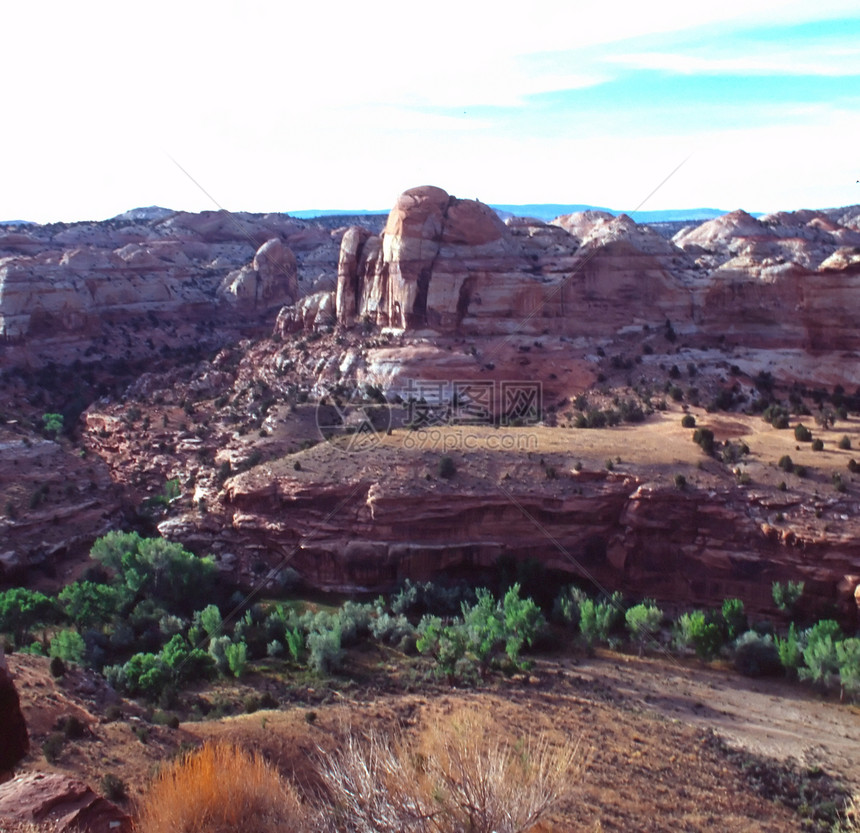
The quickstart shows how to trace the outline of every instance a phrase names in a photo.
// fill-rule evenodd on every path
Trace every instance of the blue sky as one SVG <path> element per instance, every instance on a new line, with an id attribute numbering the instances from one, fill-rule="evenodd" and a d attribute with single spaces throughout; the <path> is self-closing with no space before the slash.
<path id="1" fill-rule="evenodd" d="M 387 208 L 406 187 L 433 183 L 459 196 L 499 203 L 587 202 L 631 211 L 681 162 L 685 163 L 642 206 L 649 209 L 699 207 L 763 211 L 860 203 L 860 12 L 855 1 L 725 0 L 711 8 L 674 0 L 652 3 L 535 2 L 527 5 L 445 0 L 428 4 L 380 3 L 199 2 L 130 4 L 84 0 L 75 4 L 47 1 L 4 9 L 5 42 L 0 65 L 6 84 L 0 178 L 0 219 L 64 220 L 108 217 L 133 206 L 155 204 L 190 210 L 218 207 L 173 162 L 178 161 L 220 205 L 231 210 L 274 211 L 308 208 Z"/>

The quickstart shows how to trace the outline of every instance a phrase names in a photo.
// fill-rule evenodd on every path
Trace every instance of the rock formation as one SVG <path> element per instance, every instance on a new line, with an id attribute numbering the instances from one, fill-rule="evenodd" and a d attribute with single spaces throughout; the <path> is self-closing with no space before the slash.
<path id="1" fill-rule="evenodd" d="M 18 776 L 4 784 L 0 784 L 0 821 L 4 820 L 53 824 L 57 833 L 85 830 L 91 833 L 130 833 L 132 826 L 131 818 L 115 805 L 97 794 L 84 783 L 68 776 L 56 773 L 31 773 Z"/>
<path id="2" fill-rule="evenodd" d="M 29 738 L 26 723 L 20 705 L 20 700 L 11 675 L 8 670 L 2 646 L 0 646 L 0 737 L 3 741 L 0 745 L 0 783 L 11 774 L 15 766 L 29 751 Z"/>
<path id="3" fill-rule="evenodd" d="M 574 474 L 561 456 L 551 464 L 565 474 L 544 485 L 545 471 L 525 476 L 440 484 L 416 456 L 385 457 L 350 475 L 322 455 L 298 470 L 278 463 L 319 439 L 312 407 L 323 398 L 340 406 L 356 392 L 381 400 L 454 406 L 453 379 L 499 386 L 510 380 L 534 380 L 543 386 L 546 426 L 560 425 L 579 397 L 641 398 L 654 408 L 664 394 L 691 406 L 735 389 L 742 404 L 756 398 L 755 374 L 766 367 L 784 385 L 857 387 L 860 370 L 842 354 L 860 349 L 860 209 L 786 212 L 755 218 L 740 210 L 666 238 L 626 216 L 586 211 L 548 223 L 526 218 L 501 219 L 487 206 L 426 185 L 400 195 L 384 226 L 331 228 L 277 215 L 170 214 L 107 223 L 5 230 L 0 239 L 0 326 L 9 340 L 0 346 L 0 366 L 22 355 L 69 364 L 72 355 L 95 364 L 115 356 L 179 355 L 178 360 L 111 388 L 111 399 L 93 404 L 84 417 L 88 461 L 71 462 L 61 444 L 31 434 L 46 410 L 22 383 L 9 424 L 0 424 L 0 442 L 13 467 L 0 468 L 0 485 L 11 509 L 1 519 L 0 579 L 8 581 L 72 548 L 66 526 L 83 518 L 90 536 L 118 523 L 117 500 L 105 496 L 113 476 L 130 515 L 174 477 L 183 485 L 182 508 L 158 517 L 161 531 L 201 551 L 213 549 L 245 580 L 249 552 L 271 566 L 296 547 L 295 564 L 311 583 L 328 588 L 385 588 L 401 577 L 486 567 L 501 555 L 530 556 L 575 574 L 577 568 L 539 541 L 517 502 L 602 581 L 630 591 L 706 604 L 736 594 L 754 608 L 768 604 L 770 581 L 803 578 L 816 601 L 849 595 L 860 557 L 848 519 L 857 514 L 850 495 L 826 503 L 813 489 L 833 488 L 835 468 L 817 473 L 817 484 L 793 497 L 740 490 L 730 469 L 711 457 L 722 476 L 712 488 L 678 492 L 664 468 L 624 475 Z M 802 511 L 782 528 L 767 515 L 806 501 L 834 523 L 811 525 Z M 51 487 L 51 514 L 40 502 L 43 482 Z M 439 383 L 439 391 L 415 394 L 414 383 Z M 76 352 L 56 349 L 61 337 L 74 342 Z M 263 458 L 267 465 L 232 478 Z"/>
<path id="4" fill-rule="evenodd" d="M 293 252 L 277 238 L 273 238 L 262 245 L 257 251 L 251 265 L 229 273 L 224 279 L 219 290 L 220 295 L 238 306 L 254 310 L 265 310 L 290 304 L 296 300 L 299 292 L 296 269 L 296 260 Z"/>
<path id="5" fill-rule="evenodd" d="M 418 464 L 403 453 L 391 461 L 378 454 L 374 464 L 395 474 L 356 482 L 339 482 L 299 475 L 253 472 L 230 480 L 226 488 L 224 526 L 206 531 L 206 541 L 276 564 L 285 556 L 311 585 L 332 590 L 388 590 L 404 577 L 426 581 L 440 575 L 465 575 L 493 567 L 501 557 L 536 559 L 543 566 L 638 596 L 685 600 L 685 604 L 719 605 L 724 597 L 742 597 L 749 610 L 770 610 L 772 581 L 803 578 L 806 602 L 812 606 L 829 604 L 839 594 L 836 587 L 860 565 L 860 545 L 837 534 L 829 535 L 795 526 L 783 531 L 767 522 L 772 498 L 757 502 L 735 488 L 679 493 L 676 488 L 645 483 L 635 476 L 596 471 L 564 473 L 548 487 L 516 485 L 516 477 L 502 483 L 505 488 L 481 487 L 463 474 L 463 484 L 413 480 L 406 474 Z M 841 591 L 844 617 L 857 617 L 852 601 L 856 580 Z M 181 525 L 166 523 L 163 532 L 182 533 Z"/>
<path id="6" fill-rule="evenodd" d="M 78 359 L 98 361 L 103 355 L 133 359 L 160 355 L 161 351 L 202 343 L 217 347 L 242 327 L 271 321 L 279 307 L 290 304 L 325 279 L 334 287 L 338 246 L 343 231 L 276 214 L 258 215 L 206 212 L 195 214 L 157 212 L 149 216 L 103 222 L 26 226 L 0 232 L 0 365 L 32 365 L 52 361 L 66 364 Z M 132 338 L 130 333 L 142 331 L 145 322 L 149 338 Z"/>
<path id="7" fill-rule="evenodd" d="M 413 330 L 428 328 L 441 333 L 492 335 L 514 332 L 576 335 L 591 334 L 596 320 L 607 333 L 632 323 L 662 323 L 666 317 L 687 319 L 690 315 L 690 290 L 684 285 L 685 273 L 693 268 L 684 253 L 648 229 L 639 227 L 628 218 L 597 214 L 573 223 L 584 239 L 568 234 L 564 222 L 554 227 L 531 219 L 505 224 L 492 210 L 477 201 L 456 199 L 437 187 L 420 187 L 405 192 L 398 200 L 379 239 L 353 227 L 343 237 L 339 262 L 336 307 L 338 321 L 346 325 L 359 318 L 381 326 Z"/>

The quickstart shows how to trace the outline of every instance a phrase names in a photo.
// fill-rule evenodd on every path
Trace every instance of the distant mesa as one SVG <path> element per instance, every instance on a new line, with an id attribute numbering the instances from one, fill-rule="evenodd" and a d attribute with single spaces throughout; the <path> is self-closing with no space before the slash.
<path id="1" fill-rule="evenodd" d="M 547 222 L 561 216 L 575 213 L 596 211 L 603 212 L 616 216 L 627 213 L 638 223 L 689 222 L 701 222 L 719 217 L 727 213 L 722 210 L 709 208 L 672 209 L 648 211 L 625 211 L 587 204 L 489 204 L 503 220 L 515 217 L 529 217 Z M 291 217 L 302 219 L 313 219 L 318 217 L 388 215 L 389 211 L 384 209 L 370 210 L 308 209 L 288 212 Z M 761 215 L 753 211 L 752 216 L 756 217 Z"/>
<path id="2" fill-rule="evenodd" d="M 372 210 L 364 209 L 304 209 L 300 210 L 288 211 L 287 214 L 291 217 L 299 219 L 312 219 L 320 217 L 335 217 L 342 216 L 346 217 L 361 216 L 387 216 L 389 212 L 387 209 L 376 209 Z"/>
<path id="3" fill-rule="evenodd" d="M 174 210 L 158 206 L 136 207 L 110 218 L 111 220 L 134 221 L 138 222 L 147 221 L 162 220 L 175 214 Z"/>

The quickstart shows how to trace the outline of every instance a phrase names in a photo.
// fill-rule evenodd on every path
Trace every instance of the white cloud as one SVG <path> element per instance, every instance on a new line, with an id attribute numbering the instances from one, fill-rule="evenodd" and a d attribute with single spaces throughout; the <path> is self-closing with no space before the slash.
<path id="1" fill-rule="evenodd" d="M 845 46 L 840 48 L 833 48 L 810 55 L 808 48 L 788 49 L 772 49 L 767 52 L 750 53 L 748 48 L 741 54 L 730 56 L 709 55 L 686 52 L 642 52 L 611 56 L 607 62 L 637 69 L 661 70 L 684 74 L 711 74 L 756 75 L 778 74 L 824 76 L 834 77 L 860 75 L 860 49 Z"/>

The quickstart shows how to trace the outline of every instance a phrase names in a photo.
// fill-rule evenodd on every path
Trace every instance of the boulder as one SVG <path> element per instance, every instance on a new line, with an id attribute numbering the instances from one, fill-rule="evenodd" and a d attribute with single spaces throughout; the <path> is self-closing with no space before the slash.
<path id="1" fill-rule="evenodd" d="M 130 833 L 132 826 L 131 818 L 117 806 L 97 794 L 84 783 L 65 775 L 54 773 L 29 773 L 15 778 L 0 786 L 0 819 L 28 823 L 48 823 L 54 825 L 55 833 L 83 830 L 93 833 Z"/>
<path id="2" fill-rule="evenodd" d="M 3 780 L 4 774 L 12 773 L 14 766 L 29 752 L 29 738 L 26 724 L 20 705 L 19 697 L 11 675 L 7 667 L 2 647 L 0 647 L 0 739 L 0 780 Z"/>

